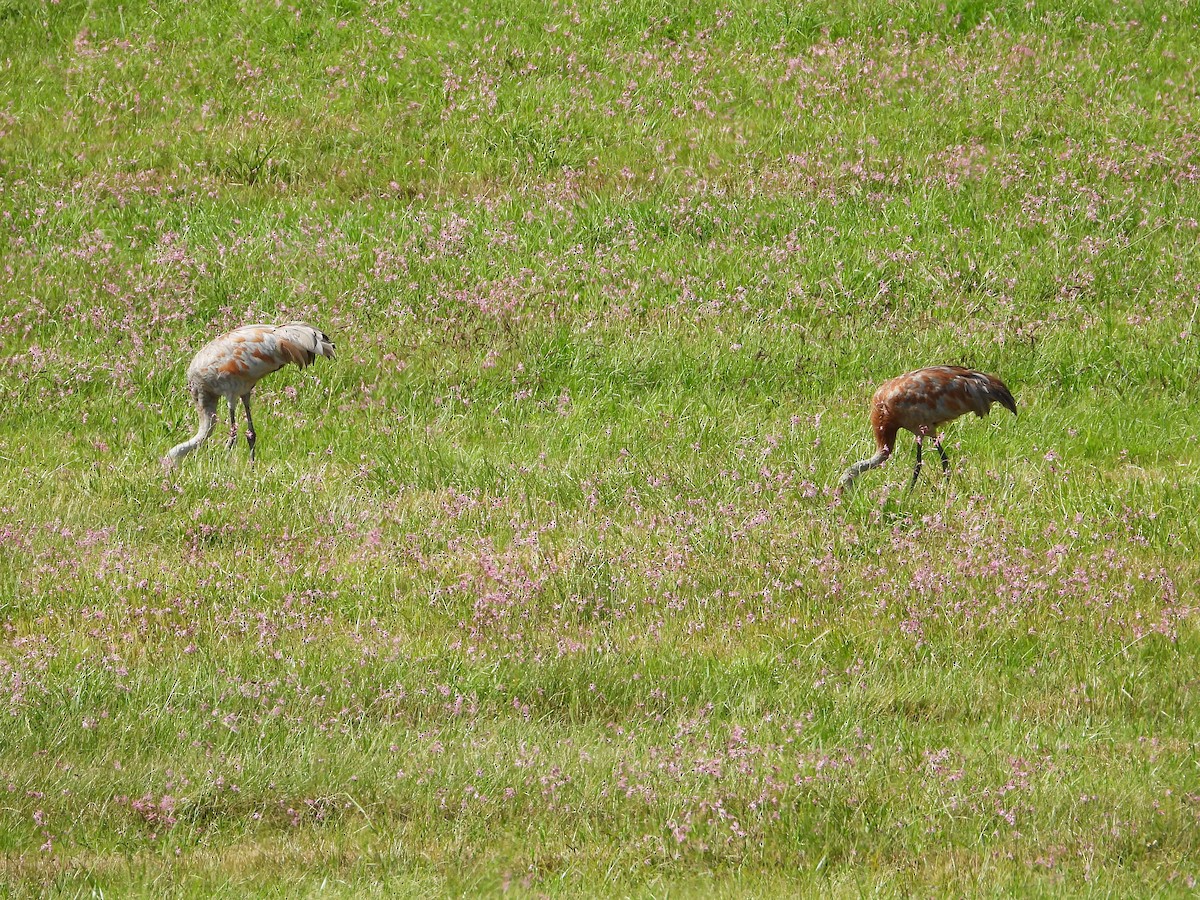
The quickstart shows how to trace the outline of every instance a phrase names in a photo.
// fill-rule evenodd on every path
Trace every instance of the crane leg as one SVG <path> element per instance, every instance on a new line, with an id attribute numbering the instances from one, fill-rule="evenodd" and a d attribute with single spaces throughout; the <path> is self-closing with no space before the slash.
<path id="1" fill-rule="evenodd" d="M 946 477 L 949 478 L 951 471 L 950 462 L 941 442 L 941 436 L 935 440 L 935 446 L 941 457 L 943 470 Z"/>
<path id="2" fill-rule="evenodd" d="M 250 460 L 253 462 L 255 458 L 255 453 L 256 433 L 252 422 L 249 398 L 249 394 L 242 396 L 242 400 L 247 420 L 247 430 L 246 435 L 249 448 Z"/>
<path id="3" fill-rule="evenodd" d="M 912 480 L 908 489 L 911 490 L 915 485 L 922 467 L 922 457 L 923 443 L 920 435 L 916 439 L 917 448 L 916 455 L 916 460 Z"/>
<path id="4" fill-rule="evenodd" d="M 235 446 L 237 439 L 236 408 L 236 400 L 229 402 L 230 416 L 230 435 L 226 445 L 226 450 L 231 449 Z"/>

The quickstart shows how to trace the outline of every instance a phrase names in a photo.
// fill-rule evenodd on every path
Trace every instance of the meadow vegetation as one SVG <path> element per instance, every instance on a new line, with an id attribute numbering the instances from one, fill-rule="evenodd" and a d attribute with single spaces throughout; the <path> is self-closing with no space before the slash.
<path id="1" fill-rule="evenodd" d="M 1200 27 L 1187 3 L 729 0 L 475 3 L 0 0 L 0 795 L 0 894 L 463 896 L 504 890 L 555 896 L 1189 894 L 1200 876 L 1198 556 L 1200 313 Z M 259 462 L 214 440 L 166 474 L 159 458 L 195 429 L 183 371 L 202 343 L 239 323 L 308 320 L 337 341 L 339 358 L 274 374 L 255 393 Z M 931 466 L 910 493 L 911 441 L 840 500 L 831 492 L 844 466 L 873 452 L 865 408 L 878 381 L 934 362 L 975 366 L 1005 379 L 1021 409 L 950 427 L 951 481 Z"/>

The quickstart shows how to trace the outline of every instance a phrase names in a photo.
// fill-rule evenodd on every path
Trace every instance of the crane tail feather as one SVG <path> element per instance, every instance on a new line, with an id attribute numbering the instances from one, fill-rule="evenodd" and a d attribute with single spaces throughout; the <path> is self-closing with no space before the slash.
<path id="1" fill-rule="evenodd" d="M 1017 409 L 1015 399 L 1006 385 L 999 379 L 993 376 L 989 376 L 990 387 L 989 394 L 989 399 L 1000 404 L 1015 415 L 1017 415 Z"/>
<path id="2" fill-rule="evenodd" d="M 314 362 L 317 356 L 323 356 L 330 359 L 334 358 L 336 347 L 332 340 L 320 330 L 301 322 L 289 322 L 275 328 L 281 351 L 288 357 L 288 361 L 294 363 L 302 369 Z"/>

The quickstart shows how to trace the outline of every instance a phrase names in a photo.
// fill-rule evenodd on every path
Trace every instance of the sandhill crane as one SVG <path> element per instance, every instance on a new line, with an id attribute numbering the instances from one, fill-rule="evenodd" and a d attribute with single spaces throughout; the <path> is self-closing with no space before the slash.
<path id="1" fill-rule="evenodd" d="M 916 461 L 910 488 L 915 485 L 922 466 L 922 449 L 924 436 L 934 435 L 934 445 L 941 456 L 944 472 L 949 475 L 949 460 L 942 446 L 940 430 L 944 425 L 964 414 L 972 412 L 981 417 L 989 414 L 992 402 L 999 403 L 1016 415 L 1017 411 L 1014 398 L 1004 383 L 994 376 L 958 366 L 935 366 L 914 371 L 886 381 L 878 389 L 871 400 L 871 423 L 878 449 L 876 454 L 849 467 L 840 479 L 838 494 L 849 487 L 857 476 L 866 470 L 883 465 L 893 452 L 898 431 L 903 428 L 915 434 L 917 445 Z"/>
<path id="2" fill-rule="evenodd" d="M 236 405 L 239 397 L 245 410 L 250 458 L 254 461 L 256 437 L 250 411 L 250 395 L 259 380 L 292 362 L 302 368 L 314 362 L 317 356 L 334 357 L 335 344 L 319 330 L 301 322 L 289 322 L 278 326 L 259 324 L 243 326 L 215 338 L 196 354 L 187 371 L 188 389 L 199 415 L 199 429 L 193 438 L 172 448 L 162 462 L 169 468 L 205 441 L 216 424 L 218 403 L 221 396 L 227 399 L 230 410 L 230 436 L 227 447 L 232 448 L 237 440 Z"/>

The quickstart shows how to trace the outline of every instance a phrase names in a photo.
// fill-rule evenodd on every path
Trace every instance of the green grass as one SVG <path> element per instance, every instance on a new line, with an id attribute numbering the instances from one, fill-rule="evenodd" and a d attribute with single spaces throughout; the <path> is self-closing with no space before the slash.
<path id="1" fill-rule="evenodd" d="M 1188 895 L 1200 876 L 1197 773 L 1200 392 L 1196 17 L 1181 3 L 603 3 L 545 7 L 495 0 L 468 8 L 344 1 L 298 7 L 199 3 L 0 3 L 0 519 L 0 892 L 7 896 L 469 896 L 502 892 L 551 896 Z M 270 376 L 255 393 L 259 462 L 213 441 L 165 475 L 159 458 L 196 427 L 182 382 L 192 353 L 238 323 L 309 320 L 337 341 L 338 359 Z M 840 500 L 831 491 L 844 467 L 872 451 L 865 406 L 877 382 L 933 362 L 972 365 L 1003 377 L 1020 409 L 950 426 L 951 481 L 927 475 L 906 493 L 912 442 Z"/>

